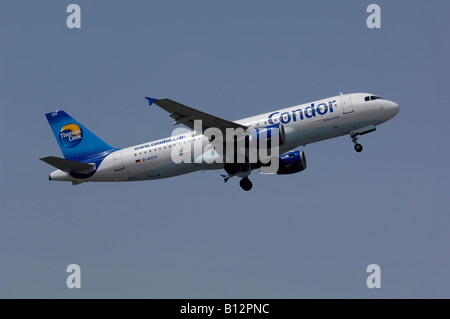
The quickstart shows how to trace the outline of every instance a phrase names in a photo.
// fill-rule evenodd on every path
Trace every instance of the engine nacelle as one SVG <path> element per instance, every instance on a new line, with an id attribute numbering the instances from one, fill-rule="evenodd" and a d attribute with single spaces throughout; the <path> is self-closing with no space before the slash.
<path id="1" fill-rule="evenodd" d="M 284 127 L 282 124 L 278 123 L 273 125 L 258 129 L 252 131 L 250 136 L 253 147 L 260 149 L 261 143 L 263 147 L 268 149 L 272 147 L 272 142 L 274 137 L 278 136 L 278 146 L 285 144 L 286 138 Z"/>
<path id="2" fill-rule="evenodd" d="M 284 154 L 279 157 L 279 168 L 277 172 L 278 175 L 285 174 L 292 174 L 297 173 L 307 168 L 306 159 L 304 152 L 298 150 Z"/>

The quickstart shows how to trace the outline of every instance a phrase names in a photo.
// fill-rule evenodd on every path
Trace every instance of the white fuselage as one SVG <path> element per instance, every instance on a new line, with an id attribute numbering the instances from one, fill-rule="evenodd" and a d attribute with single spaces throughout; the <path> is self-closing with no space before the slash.
<path id="1" fill-rule="evenodd" d="M 399 106 L 394 102 L 382 99 L 371 100 L 367 101 L 364 99 L 373 94 L 359 93 L 336 96 L 304 104 L 286 108 L 239 120 L 234 122 L 250 127 L 252 129 L 262 128 L 274 124 L 282 123 L 285 129 L 286 140 L 284 144 L 280 146 L 280 155 L 300 146 L 348 134 L 352 131 L 367 127 L 379 125 L 395 116 L 399 111 Z M 219 163 L 208 164 L 204 162 L 196 163 L 174 163 L 171 153 L 175 146 L 188 146 L 184 149 L 191 149 L 190 145 L 194 143 L 203 147 L 210 142 L 204 135 L 195 135 L 194 131 L 118 150 L 106 156 L 93 176 L 85 179 L 77 179 L 58 169 L 50 174 L 50 179 L 55 180 L 80 182 L 109 181 L 128 181 L 147 180 L 165 178 L 200 170 L 219 169 L 223 168 L 223 164 Z M 195 159 L 194 153 L 190 158 Z"/>

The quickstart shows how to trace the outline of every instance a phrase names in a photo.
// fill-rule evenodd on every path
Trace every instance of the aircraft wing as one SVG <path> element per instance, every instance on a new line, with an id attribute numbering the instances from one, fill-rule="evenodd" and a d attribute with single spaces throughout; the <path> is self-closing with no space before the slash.
<path id="1" fill-rule="evenodd" d="M 146 97 L 150 105 L 153 103 L 171 114 L 170 115 L 175 121 L 172 125 L 183 124 L 191 129 L 194 129 L 194 120 L 201 120 L 203 129 L 204 130 L 208 128 L 213 127 L 220 129 L 221 131 L 225 133 L 226 128 L 234 128 L 232 129 L 241 128 L 245 130 L 248 127 L 234 122 L 223 119 L 195 109 L 179 103 L 169 99 L 155 99 L 148 97 Z"/>

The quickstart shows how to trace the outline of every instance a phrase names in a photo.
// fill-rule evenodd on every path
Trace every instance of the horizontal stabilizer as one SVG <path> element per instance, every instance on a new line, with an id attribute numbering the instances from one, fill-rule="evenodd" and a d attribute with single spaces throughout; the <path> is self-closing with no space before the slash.
<path id="1" fill-rule="evenodd" d="M 72 172 L 87 174 L 94 170 L 95 170 L 95 164 L 78 162 L 78 161 L 69 160 L 53 156 L 49 156 L 47 157 L 41 158 L 39 159 L 43 161 L 50 165 L 55 167 L 60 170 L 69 173 L 74 173 Z"/>

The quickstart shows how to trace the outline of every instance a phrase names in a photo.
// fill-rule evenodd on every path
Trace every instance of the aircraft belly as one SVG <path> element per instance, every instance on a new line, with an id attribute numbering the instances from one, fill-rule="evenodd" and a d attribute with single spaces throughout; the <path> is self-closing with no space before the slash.
<path id="1" fill-rule="evenodd" d="M 304 145 L 340 136 L 349 134 L 349 132 L 355 129 L 375 124 L 371 121 L 358 121 L 356 122 L 348 122 L 344 123 L 340 122 L 335 122 L 331 125 L 329 125 L 301 130 L 296 133 L 298 138 L 296 143 L 299 145 Z"/>

